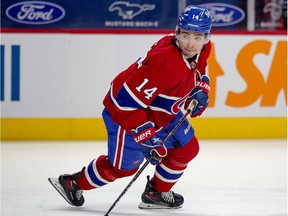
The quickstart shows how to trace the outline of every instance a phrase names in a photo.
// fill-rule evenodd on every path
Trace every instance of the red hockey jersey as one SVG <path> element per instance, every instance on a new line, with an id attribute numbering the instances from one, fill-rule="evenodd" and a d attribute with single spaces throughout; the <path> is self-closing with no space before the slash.
<path id="1" fill-rule="evenodd" d="M 210 41 L 205 45 L 200 53 L 191 60 L 187 60 L 175 43 L 175 34 L 165 36 L 152 46 L 145 57 L 141 58 L 121 73 L 112 81 L 110 89 L 103 101 L 104 105 L 111 115 L 112 120 L 129 132 L 148 121 L 154 122 L 156 130 L 168 124 L 180 110 L 181 107 L 195 86 L 195 82 L 196 76 L 205 74 L 206 61 L 210 53 L 211 47 Z"/>

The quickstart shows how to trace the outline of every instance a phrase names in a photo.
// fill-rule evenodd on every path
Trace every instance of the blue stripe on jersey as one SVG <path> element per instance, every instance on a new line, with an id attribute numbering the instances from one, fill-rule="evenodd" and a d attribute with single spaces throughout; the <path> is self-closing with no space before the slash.
<path id="1" fill-rule="evenodd" d="M 88 166 L 87 171 L 88 169 L 88 174 L 93 183 L 99 186 L 100 187 L 104 185 L 106 185 L 106 183 L 103 183 L 105 182 L 99 180 L 95 174 L 93 168 L 93 163 L 94 159 Z"/>
<path id="2" fill-rule="evenodd" d="M 178 99 L 171 99 L 162 97 L 158 95 L 152 102 L 150 105 L 150 106 L 157 107 L 161 109 L 163 109 L 172 114 L 171 109 L 171 108 L 173 105 L 177 100 Z"/>
<path id="3" fill-rule="evenodd" d="M 126 89 L 127 88 L 122 87 L 118 93 L 116 97 L 116 100 L 118 104 L 122 107 L 141 108 L 143 108 L 142 106 L 133 99 Z"/>
<path id="4" fill-rule="evenodd" d="M 159 174 L 164 178 L 168 180 L 178 180 L 182 175 L 184 171 L 183 172 L 175 171 L 175 173 L 169 172 L 163 169 L 162 166 L 158 166 L 157 165 L 156 170 L 158 173 Z"/>

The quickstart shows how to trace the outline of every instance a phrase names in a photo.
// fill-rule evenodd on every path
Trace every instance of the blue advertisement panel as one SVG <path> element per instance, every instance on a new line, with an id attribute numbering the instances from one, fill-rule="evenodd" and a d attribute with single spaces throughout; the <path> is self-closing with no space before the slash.
<path id="1" fill-rule="evenodd" d="M 213 29 L 231 29 L 246 30 L 247 28 L 247 1 L 233 0 L 187 0 L 187 5 L 192 4 L 205 6 L 210 11 L 213 24 Z"/>
<path id="2" fill-rule="evenodd" d="M 76 29 L 106 29 L 108 28 L 143 29 L 147 28 L 152 29 L 174 29 L 178 15 L 178 1 L 156 0 L 128 0 L 124 1 L 106 0 L 85 0 L 87 1 L 67 0 L 27 1 L 10 0 L 2 0 L 1 5 L 1 20 L 2 28 L 47 28 Z"/>

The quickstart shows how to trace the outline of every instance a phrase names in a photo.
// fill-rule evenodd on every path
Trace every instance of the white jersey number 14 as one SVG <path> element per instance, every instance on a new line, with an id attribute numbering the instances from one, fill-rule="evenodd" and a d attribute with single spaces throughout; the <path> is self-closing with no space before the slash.
<path id="1" fill-rule="evenodd" d="M 153 98 L 153 94 L 155 93 L 156 90 L 157 92 L 157 87 L 146 89 L 144 88 L 143 90 L 143 88 L 149 81 L 146 77 L 143 82 L 137 87 L 136 88 L 137 91 L 139 92 L 143 91 L 145 94 L 146 95 L 145 98 L 149 100 L 152 96 Z"/>

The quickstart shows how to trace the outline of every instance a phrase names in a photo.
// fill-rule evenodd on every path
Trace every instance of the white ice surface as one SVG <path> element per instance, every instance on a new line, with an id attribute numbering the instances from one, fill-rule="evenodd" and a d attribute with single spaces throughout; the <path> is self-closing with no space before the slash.
<path id="1" fill-rule="evenodd" d="M 200 141 L 201 149 L 199 155 L 193 160 L 180 180 L 172 190 L 183 195 L 185 199 L 183 208 L 176 210 L 141 210 L 137 208 L 146 183 L 146 175 L 153 175 L 154 170 L 152 165 L 148 167 L 120 200 L 109 215 L 114 216 L 143 216 L 147 215 L 156 216 L 273 216 L 287 216 L 287 142 L 283 139 L 278 140 L 204 140 Z M 117 181 L 99 189 L 84 192 L 86 201 L 83 207 L 78 208 L 70 206 L 47 181 L 47 177 L 56 177 L 64 173 L 73 173 L 88 165 L 91 160 L 106 152 L 106 142 L 38 142 L 1 142 L 1 216 L 93 216 L 104 215 L 115 200 L 130 181 L 132 177 L 117 180 Z"/>

